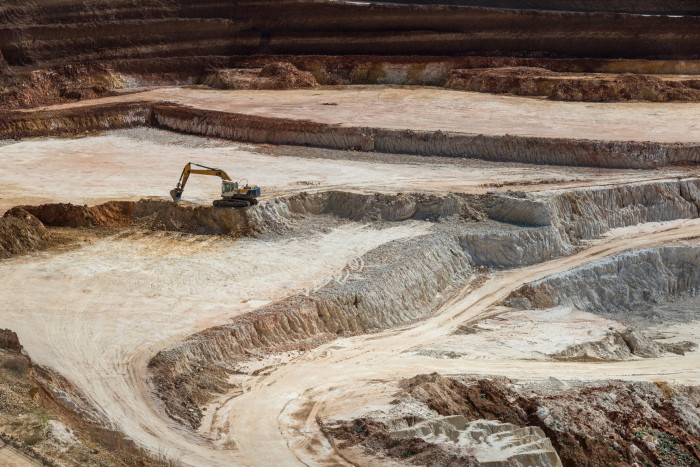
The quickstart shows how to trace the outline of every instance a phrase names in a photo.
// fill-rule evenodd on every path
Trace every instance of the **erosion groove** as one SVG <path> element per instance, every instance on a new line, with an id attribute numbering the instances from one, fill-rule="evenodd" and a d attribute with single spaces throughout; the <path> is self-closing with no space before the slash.
<path id="1" fill-rule="evenodd" d="M 529 296 L 544 296 L 556 304 L 572 306 L 585 311 L 596 313 L 635 313 L 659 303 L 684 294 L 695 295 L 700 291 L 700 249 L 696 247 L 665 247 L 657 249 L 636 250 L 620 254 L 608 259 L 552 276 L 527 285 L 538 292 Z M 545 305 L 536 301 L 528 306 L 539 307 Z M 521 291 L 515 291 L 513 297 L 519 296 Z"/>
<path id="2" fill-rule="evenodd" d="M 575 190 L 537 199 L 516 195 L 496 195 L 485 197 L 445 197 L 362 195 L 335 192 L 297 195 L 284 200 L 285 212 L 312 214 L 330 214 L 356 220 L 374 220 L 429 219 L 437 222 L 430 235 L 390 242 L 367 253 L 360 260 L 361 268 L 347 266 L 340 280 L 334 280 L 308 295 L 297 295 L 236 318 L 231 324 L 214 328 L 192 335 L 181 345 L 160 352 L 150 361 L 151 380 L 171 417 L 197 427 L 201 419 L 197 407 L 227 386 L 226 375 L 236 370 L 238 364 L 256 354 L 312 347 L 341 334 L 369 332 L 409 323 L 426 317 L 438 302 L 437 297 L 466 280 L 473 272 L 473 266 L 515 267 L 531 264 L 569 253 L 579 240 L 600 235 L 611 228 L 674 218 L 695 218 L 698 214 L 697 206 L 681 196 L 681 184 L 697 188 L 697 179 L 644 184 L 638 189 L 629 186 Z M 617 205 L 614 210 L 589 207 L 600 198 L 609 198 Z M 474 216 L 464 216 L 463 212 L 489 214 L 493 221 L 473 223 Z M 525 218 L 536 225 L 522 225 Z M 515 219 L 520 225 L 509 225 Z"/>

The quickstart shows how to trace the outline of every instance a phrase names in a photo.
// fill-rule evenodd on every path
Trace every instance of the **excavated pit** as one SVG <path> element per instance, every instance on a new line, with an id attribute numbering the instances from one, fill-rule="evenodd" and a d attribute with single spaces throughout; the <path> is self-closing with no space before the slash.
<path id="1" fill-rule="evenodd" d="M 397 221 L 407 219 L 425 219 L 435 222 L 429 235 L 390 242 L 360 257 L 361 268 L 347 267 L 343 274 L 348 280 L 332 281 L 309 294 L 296 295 L 233 319 L 231 324 L 215 327 L 190 336 L 181 345 L 159 352 L 149 363 L 152 383 L 170 416 L 197 428 L 201 419 L 199 407 L 228 386 L 227 376 L 240 370 L 240 364 L 255 355 L 310 348 L 341 335 L 370 332 L 411 323 L 429 316 L 444 296 L 478 272 L 478 267 L 509 268 L 533 264 L 571 253 L 580 241 L 600 236 L 612 228 L 675 219 L 694 219 L 698 217 L 698 201 L 687 193 L 696 193 L 700 182 L 692 179 L 593 189 L 572 190 L 532 196 L 517 193 L 480 196 L 369 196 L 344 193 L 302 194 L 278 201 L 292 212 L 326 214 L 357 220 Z M 616 206 L 607 210 L 606 203 Z"/>

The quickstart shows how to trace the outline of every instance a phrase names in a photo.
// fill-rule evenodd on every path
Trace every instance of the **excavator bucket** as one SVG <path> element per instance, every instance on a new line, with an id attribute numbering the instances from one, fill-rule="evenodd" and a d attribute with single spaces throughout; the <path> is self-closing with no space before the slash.
<path id="1" fill-rule="evenodd" d="M 180 189 L 177 188 L 170 191 L 170 194 L 172 198 L 176 203 L 180 201 L 183 191 Z"/>

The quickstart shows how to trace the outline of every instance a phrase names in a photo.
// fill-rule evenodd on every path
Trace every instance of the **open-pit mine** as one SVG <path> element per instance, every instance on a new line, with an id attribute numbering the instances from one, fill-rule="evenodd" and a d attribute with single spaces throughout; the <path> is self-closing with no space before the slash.
<path id="1" fill-rule="evenodd" d="M 407 0 L 403 1 L 1 0 L 0 5 L 0 466 L 513 466 L 700 466 L 700 103 L 700 7 L 692 0 Z"/>

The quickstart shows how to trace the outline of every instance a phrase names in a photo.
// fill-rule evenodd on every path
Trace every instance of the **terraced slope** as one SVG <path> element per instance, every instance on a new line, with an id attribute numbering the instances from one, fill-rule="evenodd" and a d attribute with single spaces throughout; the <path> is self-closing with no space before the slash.
<path id="1" fill-rule="evenodd" d="M 634 2 L 619 2 L 611 7 L 602 6 L 601 11 L 553 11 L 548 3 L 558 4 L 558 9 L 584 9 L 577 2 L 570 8 L 562 2 L 533 2 L 530 9 L 485 8 L 478 6 L 407 4 L 366 4 L 354 2 L 310 1 L 239 1 L 226 2 L 182 0 L 112 1 L 101 0 L 84 2 L 10 0 L 0 7 L 0 63 L 11 66 L 61 64 L 92 61 L 257 54 L 473 55 L 536 56 L 687 59 L 697 58 L 700 18 L 692 16 L 660 16 L 619 14 L 611 11 L 698 13 L 685 2 L 659 9 L 631 6 Z M 493 6 L 514 7 L 508 1 Z"/>

